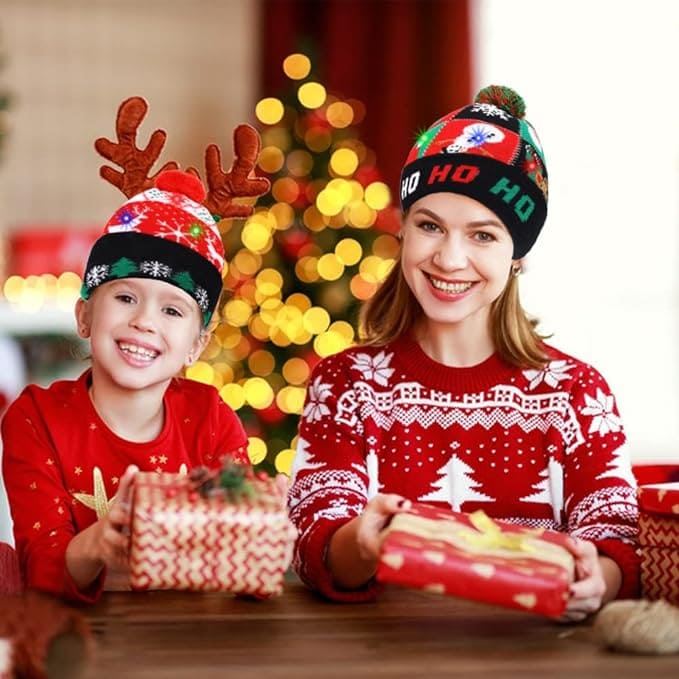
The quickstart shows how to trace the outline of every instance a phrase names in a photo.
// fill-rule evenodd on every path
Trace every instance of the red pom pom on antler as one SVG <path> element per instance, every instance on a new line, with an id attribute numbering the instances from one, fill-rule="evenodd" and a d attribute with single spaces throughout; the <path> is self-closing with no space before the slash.
<path id="1" fill-rule="evenodd" d="M 168 170 L 158 175 L 155 184 L 156 188 L 165 191 L 183 194 L 198 203 L 203 203 L 206 197 L 206 191 L 200 179 L 195 175 L 179 170 Z"/>

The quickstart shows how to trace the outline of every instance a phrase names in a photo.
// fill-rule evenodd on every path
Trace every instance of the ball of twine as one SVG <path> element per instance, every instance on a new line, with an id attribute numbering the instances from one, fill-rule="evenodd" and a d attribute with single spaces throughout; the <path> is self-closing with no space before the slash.
<path id="1" fill-rule="evenodd" d="M 602 643 L 615 650 L 643 654 L 669 654 L 679 652 L 679 609 L 663 600 L 651 602 L 647 600 L 622 600 L 608 603 L 597 615 L 594 624 L 594 631 Z"/>

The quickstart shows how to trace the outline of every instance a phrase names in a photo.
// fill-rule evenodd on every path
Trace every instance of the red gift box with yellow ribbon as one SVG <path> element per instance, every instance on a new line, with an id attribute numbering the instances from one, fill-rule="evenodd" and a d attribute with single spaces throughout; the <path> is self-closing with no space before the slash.
<path id="1" fill-rule="evenodd" d="M 211 488 L 206 495 L 198 491 L 196 481 L 184 475 L 165 473 L 139 473 L 135 477 L 132 508 L 130 559 L 130 585 L 135 590 L 164 589 L 231 592 L 265 598 L 282 592 L 285 571 L 291 562 L 295 530 L 288 518 L 284 501 L 271 478 L 251 478 L 248 482 L 249 492 L 236 498 Z"/>
<path id="2" fill-rule="evenodd" d="M 648 484 L 640 486 L 637 491 L 640 511 L 639 522 L 639 542 L 641 546 L 641 575 L 642 589 L 645 596 L 651 599 L 666 599 L 675 604 L 679 604 L 679 525 L 679 483 Z"/>
<path id="3" fill-rule="evenodd" d="M 397 514 L 385 530 L 376 577 L 380 581 L 556 617 L 563 613 L 567 603 L 569 586 L 574 576 L 574 559 L 567 547 L 568 535 L 553 531 L 527 528 L 491 519 L 482 511 L 469 514 L 445 510 L 421 503 L 414 503 L 409 511 Z"/>

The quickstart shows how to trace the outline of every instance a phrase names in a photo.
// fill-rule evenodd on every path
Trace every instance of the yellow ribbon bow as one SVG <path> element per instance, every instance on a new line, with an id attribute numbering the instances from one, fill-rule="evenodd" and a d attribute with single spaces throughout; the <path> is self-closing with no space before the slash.
<path id="1" fill-rule="evenodd" d="M 482 510 L 478 510 L 469 515 L 469 519 L 476 530 L 465 528 L 460 529 L 458 535 L 468 544 L 479 548 L 502 549 L 513 551 L 535 552 L 535 547 L 528 542 L 529 535 L 525 533 L 503 533 L 500 527 Z"/>

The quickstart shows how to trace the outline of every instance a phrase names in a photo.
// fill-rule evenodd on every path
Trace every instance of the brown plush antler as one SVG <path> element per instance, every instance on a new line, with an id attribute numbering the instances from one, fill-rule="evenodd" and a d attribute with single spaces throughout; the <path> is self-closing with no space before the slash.
<path id="1" fill-rule="evenodd" d="M 122 172 L 105 165 L 100 168 L 100 176 L 118 188 L 129 198 L 153 186 L 155 177 L 162 171 L 179 168 L 176 162 L 168 162 L 153 176 L 147 175 L 160 155 L 167 136 L 164 130 L 158 129 L 153 132 L 145 149 L 138 148 L 136 144 L 137 130 L 148 110 L 148 105 L 142 97 L 131 97 L 122 102 L 118 110 L 116 125 L 118 144 L 105 138 L 98 138 L 95 142 L 95 148 L 100 155 L 123 168 Z"/>
<path id="2" fill-rule="evenodd" d="M 258 157 L 260 145 L 259 136 L 256 130 L 247 124 L 241 124 L 235 128 L 233 137 L 234 145 L 234 160 L 231 169 L 227 172 L 222 171 L 221 154 L 217 145 L 211 144 L 206 149 L 205 159 L 208 193 L 204 205 L 214 215 L 218 215 L 222 218 L 241 218 L 249 216 L 253 211 L 252 206 L 232 204 L 232 199 L 240 197 L 252 197 L 262 195 L 270 189 L 269 179 L 251 176 Z M 194 167 L 187 170 L 198 175 Z"/>

